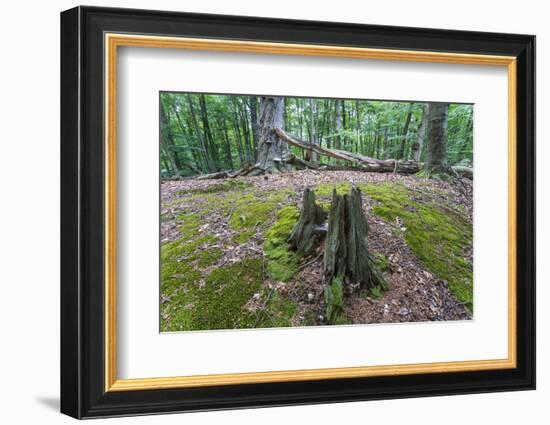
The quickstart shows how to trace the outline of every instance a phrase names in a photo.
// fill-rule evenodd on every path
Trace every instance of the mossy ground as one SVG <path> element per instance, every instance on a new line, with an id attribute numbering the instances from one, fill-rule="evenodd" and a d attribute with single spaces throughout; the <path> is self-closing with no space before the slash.
<path id="1" fill-rule="evenodd" d="M 282 327 L 291 326 L 291 320 L 297 309 L 296 303 L 279 295 L 267 293 L 263 286 L 266 266 L 261 258 L 247 258 L 230 265 L 216 268 L 204 277 L 202 271 L 217 262 L 223 255 L 223 249 L 210 247 L 217 242 L 217 236 L 201 233 L 200 228 L 205 224 L 202 217 L 214 211 L 220 212 L 226 216 L 229 228 L 235 232 L 233 243 L 244 244 L 259 231 L 266 234 L 266 246 L 271 258 L 267 261 L 267 271 L 274 280 L 284 281 L 291 278 L 297 268 L 298 260 L 289 252 L 283 249 L 283 243 L 297 218 L 297 207 L 280 207 L 293 192 L 285 188 L 267 194 L 247 189 L 249 184 L 229 182 L 223 182 L 206 188 L 181 191 L 177 196 L 185 196 L 186 204 L 194 204 L 196 212 L 191 213 L 188 209 L 182 209 L 177 216 L 179 227 L 179 236 L 177 240 L 164 244 L 161 248 L 161 297 L 163 301 L 161 309 L 161 331 L 173 331 L 264 327 Z M 266 298 L 270 295 L 264 311 L 259 315 L 246 310 L 245 305 L 257 293 Z M 279 218 L 267 232 L 275 217 Z"/>
<path id="2" fill-rule="evenodd" d="M 262 272 L 261 259 L 248 259 L 238 263 L 216 269 L 209 274 L 202 286 L 197 283 L 198 274 L 186 275 L 186 285 L 174 294 L 163 312 L 170 316 L 170 320 L 162 322 L 167 326 L 162 331 L 206 330 L 219 329 L 252 328 L 255 323 L 254 315 L 244 310 L 244 306 L 253 295 L 260 289 Z"/>
<path id="3" fill-rule="evenodd" d="M 265 254 L 268 260 L 268 271 L 271 277 L 276 280 L 285 282 L 291 279 L 298 269 L 299 258 L 296 254 L 288 249 L 288 238 L 299 217 L 300 212 L 298 208 L 294 206 L 288 206 L 281 209 L 277 215 L 277 219 L 270 229 L 267 231 L 265 241 L 263 246 Z"/>
<path id="4" fill-rule="evenodd" d="M 304 309 L 303 305 L 266 283 L 295 282 L 301 259 L 288 250 L 287 239 L 299 216 L 298 208 L 300 193 L 290 188 L 279 188 L 267 191 L 245 182 L 225 181 L 207 187 L 182 191 L 169 201 L 177 211 L 161 219 L 174 221 L 179 225 L 177 239 L 161 246 L 161 331 L 178 331 L 264 327 L 281 327 L 318 324 L 317 317 L 320 312 L 313 309 Z M 472 225 L 462 205 L 447 206 L 435 199 L 439 189 L 426 183 L 426 191 L 420 180 L 420 193 L 394 182 L 358 184 L 371 206 L 371 213 L 392 224 L 399 218 L 405 230 L 396 230 L 427 269 L 449 283 L 449 289 L 472 310 L 472 266 L 465 253 L 472 243 Z M 339 195 L 349 192 L 352 184 L 345 182 L 324 183 L 314 186 L 318 203 L 328 210 L 334 187 Z M 264 252 L 240 258 L 236 262 L 223 260 L 227 246 L 259 243 Z M 230 233 L 222 238 L 210 221 L 213 216 L 221 217 Z M 389 271 L 389 258 L 379 253 L 373 253 L 373 259 L 381 271 Z M 260 310 L 249 309 L 249 302 L 259 298 L 261 306 Z M 350 323 L 345 315 L 340 314 L 334 324 Z M 368 297 L 377 298 L 385 294 L 369 293 Z M 206 223 L 211 226 L 204 230 Z M 301 319 L 296 321 L 299 312 Z"/>
<path id="5" fill-rule="evenodd" d="M 460 301 L 464 303 L 472 312 L 473 306 L 473 274 L 472 265 L 466 258 L 466 251 L 472 244 L 473 233 L 471 223 L 460 209 L 449 208 L 439 203 L 431 201 L 429 197 L 421 202 L 414 201 L 411 190 L 400 184 L 369 184 L 359 185 L 362 191 L 377 202 L 371 212 L 393 223 L 398 217 L 403 221 L 405 240 L 414 253 L 431 272 L 448 282 L 450 289 Z"/>

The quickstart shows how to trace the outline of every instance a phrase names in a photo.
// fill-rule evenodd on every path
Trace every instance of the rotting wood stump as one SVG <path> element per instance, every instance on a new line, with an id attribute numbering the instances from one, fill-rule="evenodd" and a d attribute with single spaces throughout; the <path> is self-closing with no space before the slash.
<path id="1" fill-rule="evenodd" d="M 333 190 L 331 206 L 328 215 L 328 227 L 325 223 L 328 214 L 316 203 L 314 190 L 306 189 L 303 196 L 303 203 L 298 221 L 294 227 L 289 238 L 289 248 L 295 251 L 302 257 L 311 254 L 326 235 L 324 247 L 324 270 L 329 286 L 334 279 L 340 280 L 350 290 L 361 288 L 370 289 L 377 287 L 383 290 L 387 290 L 387 284 L 368 251 L 368 234 L 369 228 L 367 219 L 363 212 L 361 191 L 354 186 L 349 194 L 339 195 Z"/>
<path id="2" fill-rule="evenodd" d="M 337 277 L 354 288 L 361 288 L 372 289 L 376 287 L 387 290 L 387 284 L 368 251 L 368 223 L 362 209 L 362 199 L 360 189 L 353 187 L 349 194 L 340 195 L 334 190 L 329 214 L 327 235 L 325 245 L 324 265 L 326 278 L 330 282 Z"/>
<path id="3" fill-rule="evenodd" d="M 294 227 L 289 238 L 290 249 L 296 251 L 299 256 L 304 256 L 309 255 L 321 240 L 326 232 L 326 228 L 325 224 L 326 214 L 322 208 L 316 204 L 314 191 L 310 189 L 305 189 L 303 197 L 303 204 L 298 221 Z"/>

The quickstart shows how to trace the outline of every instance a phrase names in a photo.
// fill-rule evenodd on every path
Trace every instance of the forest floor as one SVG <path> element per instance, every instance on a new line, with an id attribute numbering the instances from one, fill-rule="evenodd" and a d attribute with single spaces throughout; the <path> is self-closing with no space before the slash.
<path id="1" fill-rule="evenodd" d="M 161 331 L 174 331 L 268 327 L 326 325 L 322 246 L 307 258 L 299 258 L 287 248 L 287 239 L 297 219 L 304 189 L 314 188 L 318 203 L 328 210 L 333 189 L 345 194 L 354 184 L 362 191 L 364 211 L 369 223 L 368 243 L 370 251 L 388 283 L 389 290 L 385 292 L 363 290 L 345 296 L 343 311 L 336 324 L 353 324 L 457 320 L 471 319 L 473 314 L 472 231 L 472 182 L 464 180 L 452 183 L 418 177 L 386 173 L 372 173 L 348 171 L 315 171 L 310 170 L 275 175 L 216 180 L 163 181 L 161 187 Z"/>

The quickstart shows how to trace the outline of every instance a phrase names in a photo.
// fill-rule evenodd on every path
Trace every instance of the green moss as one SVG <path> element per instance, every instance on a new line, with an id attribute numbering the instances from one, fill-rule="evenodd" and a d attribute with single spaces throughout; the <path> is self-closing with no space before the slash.
<path id="1" fill-rule="evenodd" d="M 263 248 L 268 261 L 267 268 L 270 275 L 273 279 L 281 281 L 289 281 L 298 269 L 299 258 L 296 254 L 288 249 L 288 238 L 299 217 L 299 210 L 294 206 L 287 206 L 278 212 L 276 221 L 267 232 Z"/>
<path id="2" fill-rule="evenodd" d="M 316 196 L 321 197 L 332 197 L 333 190 L 336 189 L 338 195 L 342 195 L 350 192 L 351 188 L 351 184 L 348 182 L 336 182 L 334 183 L 320 184 L 315 187 L 315 192 Z"/>
<path id="3" fill-rule="evenodd" d="M 298 309 L 297 304 L 293 301 L 280 295 L 279 293 L 275 291 L 269 300 L 264 311 L 259 312 L 257 327 L 261 328 L 276 327 L 288 327 L 292 326 L 292 321 Z"/>
<path id="4" fill-rule="evenodd" d="M 342 324 L 339 320 L 342 313 L 344 300 L 342 278 L 334 278 L 329 286 L 326 287 L 324 292 L 326 313 L 326 317 L 329 324 Z"/>
<path id="5" fill-rule="evenodd" d="M 403 222 L 405 240 L 416 255 L 431 272 L 448 282 L 451 290 L 469 309 L 473 310 L 473 272 L 471 263 L 465 259 L 466 251 L 472 244 L 472 226 L 461 210 L 451 209 L 434 202 L 428 201 L 418 202 L 411 199 L 412 192 L 400 184 L 362 184 L 359 189 L 378 202 L 372 209 L 373 213 L 391 222 L 395 221 L 399 217 Z"/>
<path id="6" fill-rule="evenodd" d="M 250 200 L 250 202 L 240 203 L 236 208 L 229 221 L 229 225 L 235 230 L 240 230 L 253 228 L 264 221 L 267 220 L 273 208 L 272 204 L 268 202 L 263 202 L 254 200 Z"/>
<path id="7" fill-rule="evenodd" d="M 241 262 L 219 268 L 211 272 L 205 281 L 203 286 L 196 284 L 187 286 L 184 291 L 179 291 L 170 300 L 169 305 L 163 313 L 170 315 L 171 319 L 163 330 L 176 331 L 252 328 L 256 321 L 255 315 L 245 310 L 244 306 L 253 295 L 260 290 L 262 279 L 262 262 L 258 259 L 246 259 Z"/>
<path id="8" fill-rule="evenodd" d="M 389 268 L 389 261 L 387 257 L 384 254 L 380 253 L 374 253 L 372 256 L 375 263 L 379 270 L 383 272 L 387 271 Z"/>
<path id="9" fill-rule="evenodd" d="M 265 193 L 254 193 L 242 194 L 237 197 L 232 197 L 226 198 L 224 208 L 230 214 L 229 225 L 232 229 L 239 232 L 234 239 L 237 243 L 245 243 L 255 234 L 257 229 L 264 229 L 272 219 L 274 212 L 278 210 L 280 204 L 284 203 L 293 192 L 288 189 L 282 189 L 273 192 L 266 196 Z"/>

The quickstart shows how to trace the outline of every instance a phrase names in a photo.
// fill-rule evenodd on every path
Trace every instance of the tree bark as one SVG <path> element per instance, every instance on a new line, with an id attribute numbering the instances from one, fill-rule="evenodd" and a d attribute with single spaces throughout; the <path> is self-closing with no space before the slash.
<path id="1" fill-rule="evenodd" d="M 377 268 L 368 251 L 367 239 L 369 230 L 367 220 L 362 209 L 362 199 L 360 190 L 354 187 L 349 194 L 340 195 L 334 190 L 329 214 L 328 229 L 325 245 L 324 268 L 328 283 L 335 279 L 341 279 L 352 289 L 361 288 L 372 289 L 376 287 L 387 289 L 387 285 L 381 273 Z"/>
<path id="2" fill-rule="evenodd" d="M 257 113 L 257 96 L 250 96 L 250 100 L 249 105 L 251 121 L 253 140 L 254 160 L 257 161 L 257 156 L 259 137 L 259 129 Z"/>
<path id="3" fill-rule="evenodd" d="M 411 149 L 412 153 L 412 158 L 419 163 L 421 156 L 428 123 L 428 116 L 429 104 L 425 104 L 423 110 L 422 120 L 418 132 L 417 139 L 413 144 Z"/>
<path id="4" fill-rule="evenodd" d="M 424 167 L 427 174 L 435 174 L 446 173 L 448 169 L 446 162 L 447 138 L 448 112 L 448 103 L 432 103 L 429 108 L 428 117 L 427 140 L 428 138 L 427 157 Z"/>
<path id="5" fill-rule="evenodd" d="M 337 99 L 336 101 L 335 99 L 335 125 L 336 135 L 334 141 L 334 147 L 338 149 L 341 149 L 341 141 L 342 125 L 341 104 L 341 100 Z"/>
<path id="6" fill-rule="evenodd" d="M 326 218 L 326 214 L 321 207 L 316 204 L 314 191 L 306 189 L 303 196 L 303 203 L 298 222 L 295 225 L 289 238 L 290 249 L 296 251 L 299 256 L 309 255 L 317 245 L 326 232 L 326 228 L 324 224 Z"/>
<path id="7" fill-rule="evenodd" d="M 275 130 L 284 127 L 283 113 L 284 111 L 284 97 L 262 97 L 260 104 L 260 135 L 258 151 L 257 171 L 253 172 L 258 174 L 263 172 L 274 173 L 293 168 L 285 165 L 285 159 L 289 154 L 288 146 L 281 139 Z"/>

